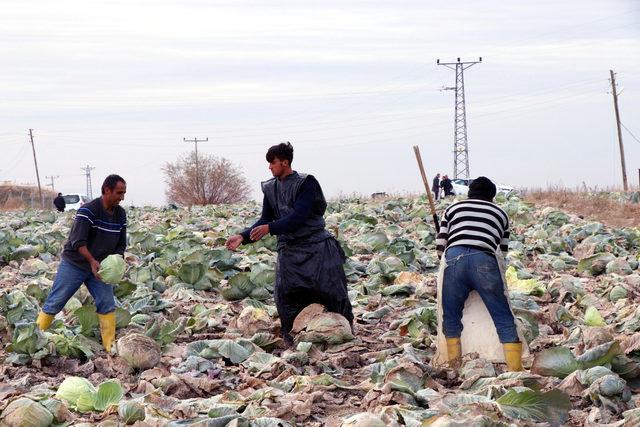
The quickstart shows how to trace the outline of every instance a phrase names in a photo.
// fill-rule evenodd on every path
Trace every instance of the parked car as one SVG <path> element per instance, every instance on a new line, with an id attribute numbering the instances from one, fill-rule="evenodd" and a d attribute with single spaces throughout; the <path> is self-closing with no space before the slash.
<path id="1" fill-rule="evenodd" d="M 86 203 L 87 203 L 91 200 L 86 196 L 79 193 L 71 193 L 63 195 L 65 202 L 65 210 L 69 210 L 73 209 L 76 210 Z"/>
<path id="2" fill-rule="evenodd" d="M 473 179 L 463 179 L 457 178 L 452 180 L 453 190 L 456 195 L 468 195 L 469 186 Z M 501 184 L 496 184 L 497 190 L 497 194 L 502 194 L 507 196 L 515 191 L 513 187 L 508 186 Z"/>

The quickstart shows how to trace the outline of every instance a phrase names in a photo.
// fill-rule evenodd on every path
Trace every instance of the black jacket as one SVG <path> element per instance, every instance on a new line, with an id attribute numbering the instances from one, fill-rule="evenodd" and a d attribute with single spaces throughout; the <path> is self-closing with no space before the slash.
<path id="1" fill-rule="evenodd" d="M 453 186 L 450 179 L 448 178 L 441 180 L 441 186 L 443 189 L 445 193 L 445 195 L 453 195 Z"/>
<path id="2" fill-rule="evenodd" d="M 54 206 L 55 206 L 58 211 L 62 212 L 65 210 L 66 204 L 64 198 L 61 196 L 57 196 L 53 201 Z"/>

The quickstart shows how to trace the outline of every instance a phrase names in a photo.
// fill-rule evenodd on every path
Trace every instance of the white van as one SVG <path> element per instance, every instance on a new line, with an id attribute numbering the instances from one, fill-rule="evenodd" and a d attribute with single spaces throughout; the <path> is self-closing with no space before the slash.
<path id="1" fill-rule="evenodd" d="M 474 180 L 470 179 L 461 179 L 452 179 L 453 192 L 457 195 L 467 195 L 468 193 L 470 183 Z M 500 184 L 496 184 L 497 194 L 501 194 L 507 196 L 515 192 L 513 187 Z"/>
<path id="2" fill-rule="evenodd" d="M 87 196 L 77 193 L 71 193 L 63 195 L 65 203 L 65 210 L 76 210 L 86 203 L 87 203 L 91 200 Z"/>

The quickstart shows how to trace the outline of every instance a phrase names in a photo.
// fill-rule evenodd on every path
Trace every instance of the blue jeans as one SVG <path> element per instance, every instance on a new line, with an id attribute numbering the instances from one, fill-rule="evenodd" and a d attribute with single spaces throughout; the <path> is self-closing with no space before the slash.
<path id="1" fill-rule="evenodd" d="M 115 306 L 114 291 L 112 286 L 101 281 L 96 278 L 91 271 L 84 270 L 65 260 L 62 260 L 59 265 L 52 288 L 43 306 L 42 311 L 50 315 L 54 315 L 61 311 L 67 302 L 75 293 L 83 283 L 86 285 L 96 304 L 96 310 L 98 314 L 105 314 L 115 311 Z"/>
<path id="2" fill-rule="evenodd" d="M 443 332 L 447 338 L 455 338 L 460 337 L 463 329 L 462 318 L 465 301 L 472 290 L 477 291 L 492 318 L 501 343 L 510 343 L 519 342 L 514 317 L 510 309 L 505 290 L 503 279 L 495 256 L 474 248 L 462 246 L 454 246 L 447 249 L 445 253 L 447 265 L 444 274 L 442 294 L 443 316 Z"/>

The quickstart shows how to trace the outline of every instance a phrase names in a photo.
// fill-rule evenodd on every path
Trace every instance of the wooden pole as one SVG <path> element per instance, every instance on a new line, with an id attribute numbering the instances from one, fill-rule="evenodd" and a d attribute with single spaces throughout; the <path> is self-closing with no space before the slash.
<path id="1" fill-rule="evenodd" d="M 416 157 L 423 182 L 427 194 L 431 212 L 434 220 L 436 230 L 439 234 L 440 227 L 439 222 L 429 184 L 426 173 L 424 168 L 420 151 L 418 146 L 412 146 Z"/>
<path id="2" fill-rule="evenodd" d="M 32 149 L 34 161 L 37 180 L 39 194 L 40 202 L 41 209 L 44 209 L 44 201 L 42 193 L 38 167 L 35 148 L 34 144 L 33 135 L 33 129 L 29 129 L 30 142 L 31 142 Z"/>
<path id="3" fill-rule="evenodd" d="M 623 143 L 622 139 L 620 117 L 618 105 L 618 94 L 616 85 L 615 80 L 615 74 L 613 70 L 610 70 L 611 81 L 613 98 L 614 102 L 614 107 L 616 118 L 617 130 L 619 145 L 620 152 L 622 173 L 623 181 L 623 188 L 626 193 L 628 190 L 628 183 L 627 179 L 625 157 Z"/>
<path id="4" fill-rule="evenodd" d="M 200 184 L 199 161 L 198 154 L 198 150 L 197 146 L 198 142 L 208 142 L 208 137 L 204 139 L 199 139 L 196 137 L 192 140 L 187 140 L 186 138 L 182 138 L 184 142 L 195 142 L 195 155 L 196 177 L 196 193 L 200 192 L 201 189 L 202 195 L 202 204 L 203 206 L 207 204 L 205 186 L 204 178 Z"/>

